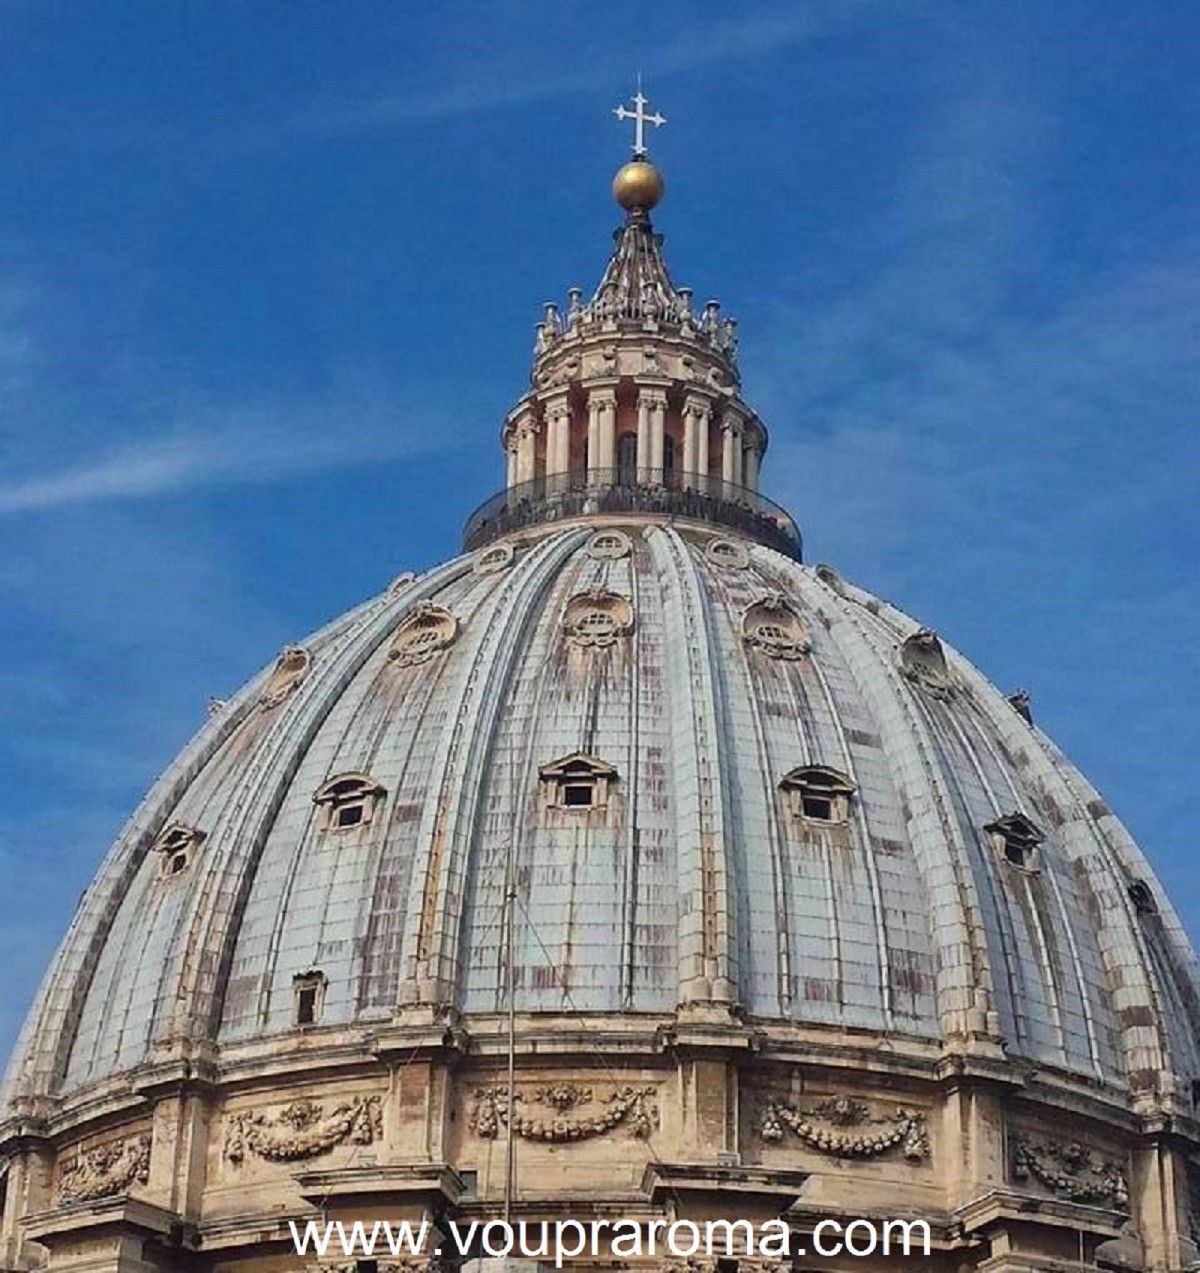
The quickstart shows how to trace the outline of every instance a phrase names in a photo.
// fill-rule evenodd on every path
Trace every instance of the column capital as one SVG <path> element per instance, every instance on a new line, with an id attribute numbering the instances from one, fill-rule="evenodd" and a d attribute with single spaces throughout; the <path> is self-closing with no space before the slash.
<path id="1" fill-rule="evenodd" d="M 693 414 L 697 416 L 711 418 L 714 406 L 714 400 L 711 396 L 691 390 L 685 396 L 683 406 L 683 415 Z"/>
<path id="2" fill-rule="evenodd" d="M 639 380 L 634 382 L 638 385 L 638 403 L 650 406 L 666 406 L 669 382 L 653 383 L 648 383 Z"/>
<path id="3" fill-rule="evenodd" d="M 589 406 L 615 406 L 617 401 L 617 390 L 615 381 L 602 381 L 598 382 L 585 382 L 584 387 L 587 394 L 587 402 Z"/>
<path id="4" fill-rule="evenodd" d="M 570 386 L 562 386 L 540 394 L 538 399 L 546 416 L 550 417 L 569 412 L 569 404 Z"/>

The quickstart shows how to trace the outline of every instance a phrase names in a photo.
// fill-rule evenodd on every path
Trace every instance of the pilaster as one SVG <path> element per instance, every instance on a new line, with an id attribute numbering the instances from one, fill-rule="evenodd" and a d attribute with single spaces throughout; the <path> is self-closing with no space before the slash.
<path id="1" fill-rule="evenodd" d="M 210 1132 L 211 1112 L 208 1099 L 202 1094 L 185 1090 L 158 1099 L 153 1111 L 149 1178 L 139 1194 L 153 1204 L 188 1219 L 199 1217 L 206 1180 L 207 1162 L 206 1152 Z"/>

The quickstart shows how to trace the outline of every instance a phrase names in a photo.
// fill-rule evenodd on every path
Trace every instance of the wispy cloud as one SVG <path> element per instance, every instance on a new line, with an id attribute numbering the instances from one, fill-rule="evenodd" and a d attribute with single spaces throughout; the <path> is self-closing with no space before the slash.
<path id="1" fill-rule="evenodd" d="M 83 461 L 0 485 L 0 515 L 11 515 L 98 501 L 135 500 L 206 486 L 264 484 L 315 468 L 347 468 L 448 445 L 450 435 L 443 428 L 431 428 L 426 418 L 419 429 L 391 419 L 387 429 L 365 426 L 360 417 L 348 428 L 343 417 L 356 414 L 344 408 L 332 411 L 327 419 L 312 421 L 313 410 L 289 413 L 287 425 L 280 424 L 272 411 L 265 422 L 252 410 L 243 409 L 233 414 L 241 419 L 241 425 L 188 430 L 136 440 Z M 305 425 L 297 423 L 297 414 L 311 417 Z"/>
<path id="2" fill-rule="evenodd" d="M 280 122 L 269 123 L 247 131 L 247 141 L 277 140 L 280 132 L 336 135 L 471 115 L 490 110 L 509 108 L 627 84 L 635 70 L 657 81 L 673 75 L 763 57 L 824 36 L 859 19 L 864 11 L 877 7 L 879 0 L 828 0 L 803 6 L 788 6 L 775 12 L 677 24 L 673 33 L 640 45 L 632 62 L 628 47 L 605 40 L 603 46 L 582 56 L 573 48 L 570 57 L 528 57 L 524 62 L 467 62 L 461 59 L 442 68 L 442 79 L 431 78 L 427 87 L 380 93 L 354 101 L 303 108 Z M 548 71 L 546 67 L 568 64 L 574 68 L 564 74 Z"/>

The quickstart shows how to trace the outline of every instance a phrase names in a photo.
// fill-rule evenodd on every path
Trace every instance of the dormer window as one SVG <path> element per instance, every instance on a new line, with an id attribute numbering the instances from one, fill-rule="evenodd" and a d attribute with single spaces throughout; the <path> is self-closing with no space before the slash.
<path id="1" fill-rule="evenodd" d="M 314 969 L 295 976 L 293 980 L 294 1008 L 294 1023 L 299 1026 L 310 1026 L 318 1023 L 323 1009 L 327 980 L 323 972 Z"/>
<path id="2" fill-rule="evenodd" d="M 568 642 L 585 649 L 604 649 L 615 645 L 619 639 L 631 631 L 633 623 L 632 606 L 627 598 L 602 589 L 595 589 L 576 595 L 568 601 L 564 615 L 563 626 Z"/>
<path id="3" fill-rule="evenodd" d="M 1158 913 L 1158 909 L 1150 888 L 1144 880 L 1136 879 L 1129 884 L 1128 893 L 1137 913 L 1141 915 L 1153 915 Z"/>
<path id="4" fill-rule="evenodd" d="M 706 557 L 717 565 L 731 569 L 743 569 L 750 563 L 745 545 L 729 539 L 716 538 L 709 541 L 705 550 Z"/>
<path id="5" fill-rule="evenodd" d="M 809 823 L 838 825 L 848 821 L 850 800 L 855 790 L 854 784 L 846 775 L 835 769 L 824 766 L 804 766 L 791 771 L 781 781 L 780 785 L 793 815 Z"/>
<path id="6" fill-rule="evenodd" d="M 311 656 L 307 650 L 301 647 L 287 646 L 281 653 L 263 691 L 260 702 L 263 708 L 269 708 L 277 705 L 286 699 L 305 679 L 311 667 Z"/>
<path id="7" fill-rule="evenodd" d="M 606 560 L 623 558 L 630 553 L 631 543 L 628 537 L 620 531 L 607 530 L 598 532 L 591 537 L 585 547 L 586 554 L 595 559 Z"/>
<path id="8" fill-rule="evenodd" d="M 458 622 L 454 615 L 444 608 L 428 602 L 419 603 L 398 627 L 388 654 L 389 661 L 400 666 L 410 666 L 424 663 L 456 640 L 458 633 Z"/>
<path id="9" fill-rule="evenodd" d="M 953 679 L 941 641 L 931 629 L 920 628 L 903 642 L 899 650 L 899 661 L 902 674 L 911 682 L 934 697 L 948 698 L 953 690 Z"/>
<path id="10" fill-rule="evenodd" d="M 580 812 L 602 808 L 607 805 L 612 785 L 616 778 L 616 769 L 604 762 L 581 753 L 574 753 L 555 762 L 542 766 L 539 771 L 542 787 L 542 802 L 544 807 Z"/>
<path id="11" fill-rule="evenodd" d="M 196 851 L 205 837 L 204 832 L 180 822 L 170 822 L 160 832 L 153 845 L 153 850 L 160 855 L 160 870 L 164 877 L 176 876 L 185 872 L 190 866 Z"/>
<path id="12" fill-rule="evenodd" d="M 773 594 L 754 602 L 743 614 L 742 633 L 745 643 L 770 658 L 780 660 L 797 660 L 810 651 L 811 646 L 805 626 L 790 602 L 783 595 Z"/>
<path id="13" fill-rule="evenodd" d="M 1039 869 L 1038 854 L 1044 836 L 1037 826 L 1021 813 L 1013 813 L 1000 818 L 984 828 L 991 839 L 993 848 L 1010 865 L 1025 872 L 1034 873 Z"/>
<path id="14" fill-rule="evenodd" d="M 480 575 L 486 575 L 502 572 L 512 565 L 515 555 L 515 550 L 511 543 L 497 545 L 488 549 L 477 557 L 474 566 L 475 572 Z"/>
<path id="15" fill-rule="evenodd" d="M 386 794 L 385 789 L 367 774 L 349 773 L 335 776 L 326 781 L 313 795 L 313 802 L 323 810 L 323 829 L 337 831 L 349 830 L 368 824 L 372 821 L 377 806 Z"/>

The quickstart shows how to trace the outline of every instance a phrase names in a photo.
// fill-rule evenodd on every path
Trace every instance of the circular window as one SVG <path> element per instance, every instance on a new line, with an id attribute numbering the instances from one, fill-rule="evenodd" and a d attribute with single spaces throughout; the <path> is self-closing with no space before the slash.
<path id="1" fill-rule="evenodd" d="M 590 557 L 597 559 L 617 559 L 628 555 L 631 549 L 631 543 L 627 536 L 618 531 L 601 531 L 592 536 L 588 542 L 585 550 Z"/>
<path id="2" fill-rule="evenodd" d="M 514 547 L 510 544 L 501 544 L 488 549 L 477 558 L 474 567 L 476 573 L 480 575 L 486 575 L 500 572 L 508 568 L 514 560 Z"/>
<path id="3" fill-rule="evenodd" d="M 709 560 L 722 567 L 732 569 L 742 569 L 749 565 L 749 557 L 744 545 L 729 539 L 718 538 L 710 541 L 706 547 L 705 554 Z"/>

